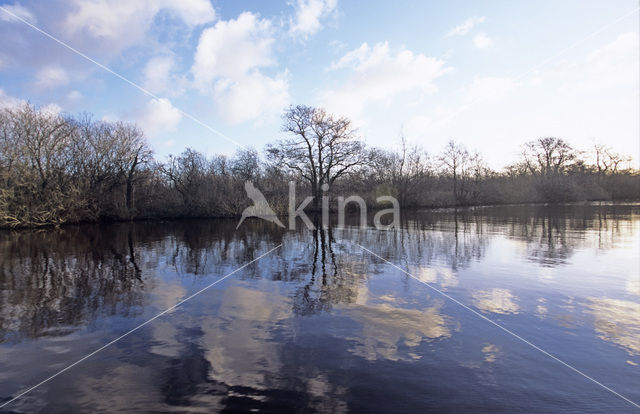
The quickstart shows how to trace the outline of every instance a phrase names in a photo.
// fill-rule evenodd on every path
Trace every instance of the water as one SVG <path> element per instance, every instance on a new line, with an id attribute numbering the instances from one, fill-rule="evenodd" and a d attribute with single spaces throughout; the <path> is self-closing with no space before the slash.
<path id="1" fill-rule="evenodd" d="M 160 412 L 262 411 L 477 412 L 638 412 L 633 405 L 497 327 L 420 282 L 425 282 L 633 401 L 640 404 L 640 204 L 591 204 L 559 206 L 517 206 L 416 212 L 404 214 L 400 231 L 382 231 L 352 227 L 321 232 L 285 231 L 260 221 L 246 221 L 237 232 L 235 221 L 209 220 L 69 226 L 62 229 L 0 233 L 0 400 L 5 402 L 281 243 L 281 247 L 6 406 L 3 410 L 19 412 L 68 412 L 125 411 Z M 410 273 L 415 279 L 362 249 L 361 245 Z"/>

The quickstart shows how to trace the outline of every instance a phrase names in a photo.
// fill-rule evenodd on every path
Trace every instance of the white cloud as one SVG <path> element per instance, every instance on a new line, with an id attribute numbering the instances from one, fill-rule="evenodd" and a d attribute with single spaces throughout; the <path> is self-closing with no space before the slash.
<path id="1" fill-rule="evenodd" d="M 448 71 L 443 60 L 421 54 L 416 54 L 409 50 L 401 49 L 396 52 L 391 51 L 387 41 L 371 47 L 366 43 L 362 44 L 359 48 L 347 53 L 337 62 L 332 64 L 328 70 L 335 70 L 347 68 L 351 69 L 352 75 L 346 83 L 335 89 L 322 92 L 320 98 L 322 102 L 329 110 L 344 114 L 358 119 L 366 104 L 370 102 L 383 102 L 388 104 L 390 99 L 399 93 L 415 91 L 422 93 L 434 93 L 437 89 L 433 81 Z"/>
<path id="2" fill-rule="evenodd" d="M 69 101 L 74 102 L 81 100 L 83 97 L 82 93 L 81 92 L 77 90 L 73 90 L 66 95 L 66 99 Z"/>
<path id="3" fill-rule="evenodd" d="M 5 94 L 4 90 L 0 89 L 0 110 L 5 109 L 10 109 L 18 107 L 27 104 L 27 101 Z M 56 115 L 62 113 L 62 107 L 55 103 L 50 103 L 46 105 L 38 108 L 43 112 Z"/>
<path id="4" fill-rule="evenodd" d="M 493 43 L 493 40 L 488 36 L 484 33 L 480 33 L 474 37 L 473 40 L 474 45 L 476 48 L 483 49 L 490 47 Z"/>
<path id="5" fill-rule="evenodd" d="M 332 50 L 333 52 L 338 53 L 345 49 L 347 47 L 346 43 L 345 43 L 337 39 L 330 42 L 329 41 L 329 46 Z"/>
<path id="6" fill-rule="evenodd" d="M 144 81 L 143 82 L 143 87 L 154 94 L 167 94 L 172 96 L 176 96 L 182 94 L 185 79 L 175 74 L 175 63 L 172 56 L 157 56 L 148 61 L 143 70 Z"/>
<path id="7" fill-rule="evenodd" d="M 486 18 L 485 19 L 485 15 L 480 17 L 472 17 L 466 20 L 462 23 L 450 29 L 446 36 L 463 36 L 470 32 L 476 25 L 484 22 Z"/>
<path id="8" fill-rule="evenodd" d="M 256 15 L 250 12 L 244 12 L 236 20 L 220 21 L 213 27 L 205 29 L 201 34 L 197 48 L 192 70 L 196 84 L 204 85 L 219 77 L 225 77 L 235 79 L 242 76 L 254 68 L 268 66 L 274 64 L 273 49 L 274 42 L 272 25 L 269 19 L 261 19 Z"/>
<path id="9" fill-rule="evenodd" d="M 214 26 L 204 30 L 200 37 L 196 52 L 192 69 L 195 86 L 205 93 L 211 93 L 216 103 L 216 109 L 227 122 L 236 123 L 252 120 L 262 120 L 281 111 L 289 101 L 287 74 L 282 72 L 274 77 L 266 76 L 260 69 L 277 64 L 272 48 L 275 42 L 273 25 L 269 19 L 261 19 L 251 12 L 244 12 L 238 18 L 219 22 Z"/>
<path id="10" fill-rule="evenodd" d="M 555 91 L 565 95 L 576 93 L 594 93 L 607 92 L 612 93 L 616 91 L 627 95 L 626 92 L 635 91 L 636 95 L 639 81 L 638 74 L 640 70 L 640 45 L 638 32 L 620 33 L 614 40 L 593 50 L 581 59 L 562 60 L 548 67 L 541 73 L 536 73 L 535 80 L 538 84 L 543 83 L 551 85 L 557 84 Z"/>
<path id="11" fill-rule="evenodd" d="M 337 4 L 337 0 L 297 0 L 295 7 L 296 9 L 295 18 L 290 23 L 289 33 L 293 36 L 299 36 L 306 40 L 309 36 L 314 34 L 319 31 L 322 27 L 320 20 L 332 13 L 335 9 Z"/>
<path id="12" fill-rule="evenodd" d="M 76 1 L 77 10 L 68 15 L 66 21 L 66 29 L 72 34 L 84 32 L 94 37 L 133 43 L 144 35 L 157 9 L 148 10 L 144 2 L 124 1 L 110 2 L 104 0 L 90 2 Z"/>
<path id="13" fill-rule="evenodd" d="M 50 103 L 40 108 L 41 111 L 45 113 L 53 115 L 57 115 L 61 113 L 63 108 L 59 105 L 55 103 Z"/>
<path id="14" fill-rule="evenodd" d="M 162 99 L 152 99 L 148 101 L 144 110 L 137 120 L 138 123 L 147 135 L 152 137 L 163 132 L 170 131 L 174 131 L 182 118 L 182 115 L 180 111 L 174 107 L 168 99 L 160 98 Z"/>
<path id="15" fill-rule="evenodd" d="M 69 82 L 69 78 L 67 73 L 62 67 L 55 65 L 51 65 L 43 68 L 37 72 L 36 76 L 35 85 L 40 88 L 54 88 L 65 85 Z"/>
<path id="16" fill-rule="evenodd" d="M 6 94 L 3 89 L 0 89 L 0 109 L 11 108 L 19 106 L 25 103 L 27 102 L 23 100 Z"/>
<path id="17" fill-rule="evenodd" d="M 564 138 L 580 149 L 586 149 L 594 139 L 603 141 L 620 152 L 636 156 L 640 152 L 638 116 L 639 58 L 638 32 L 620 34 L 610 42 L 599 45 L 540 68 L 527 77 L 520 79 L 491 76 L 477 76 L 464 90 L 463 106 L 454 101 L 444 102 L 445 109 L 440 117 L 432 108 L 426 114 L 434 120 L 425 117 L 413 119 L 406 123 L 409 137 L 429 136 L 433 143 L 453 137 L 470 148 L 486 146 L 491 141 L 493 150 L 482 153 L 492 167 L 499 168 L 511 161 L 518 159 L 521 143 L 541 136 L 558 136 Z M 634 165 L 639 165 L 636 157 Z"/>
<path id="18" fill-rule="evenodd" d="M 36 24 L 38 22 L 34 16 L 28 9 L 16 2 L 12 5 L 3 5 L 2 7 L 11 13 L 18 17 L 27 21 L 32 24 Z M 0 11 L 0 21 L 16 22 L 20 22 L 19 20 L 7 13 Z"/>
<path id="19" fill-rule="evenodd" d="M 223 118 L 229 123 L 238 123 L 253 120 L 263 121 L 281 111 L 289 102 L 288 85 L 286 73 L 278 75 L 275 79 L 256 71 L 236 81 L 228 79 L 219 81 L 215 86 L 214 97 L 217 103 L 217 108 Z"/>
<path id="20" fill-rule="evenodd" d="M 182 0 L 178 1 L 170 0 L 165 0 L 164 2 L 160 1 L 160 5 L 169 9 L 176 13 L 186 23 L 190 25 L 199 25 L 211 22 L 216 18 L 216 13 L 209 0 Z"/>
<path id="21" fill-rule="evenodd" d="M 215 11 L 208 0 L 192 0 L 175 2 L 170 0 L 155 1 L 151 0 L 95 0 L 91 1 L 74 0 L 74 11 L 68 14 L 65 23 L 65 28 L 69 37 L 77 38 L 81 34 L 101 41 L 111 49 L 118 51 L 142 42 L 153 23 L 154 18 L 161 10 L 165 10 L 176 15 L 186 24 L 192 26 L 199 25 L 213 21 L 215 17 Z"/>

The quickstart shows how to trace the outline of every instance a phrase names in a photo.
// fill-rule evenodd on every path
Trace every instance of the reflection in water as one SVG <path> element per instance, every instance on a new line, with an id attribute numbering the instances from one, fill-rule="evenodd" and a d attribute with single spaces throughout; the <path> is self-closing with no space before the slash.
<path id="1" fill-rule="evenodd" d="M 446 291 L 450 287 L 454 287 L 458 286 L 459 282 L 454 271 L 451 269 L 440 267 L 442 268 L 430 267 L 419 267 L 409 272 L 414 276 L 425 283 L 433 284 L 437 284 L 441 290 Z"/>
<path id="2" fill-rule="evenodd" d="M 110 232 L 106 234 L 99 232 L 88 238 L 86 233 L 72 230 L 43 232 L 7 233 L 0 242 L 0 342 L 21 340 L 25 337 L 34 338 L 44 335 L 65 335 L 75 326 L 83 324 L 101 315 L 137 316 L 142 298 L 140 293 L 144 285 L 143 274 L 134 251 L 132 228 L 126 231 Z"/>
<path id="3" fill-rule="evenodd" d="M 494 288 L 494 289 L 478 291 L 472 294 L 475 306 L 482 311 L 503 314 L 516 313 L 520 310 L 516 302 L 516 297 L 507 289 Z"/>
<path id="4" fill-rule="evenodd" d="M 497 346 L 492 344 L 488 344 L 483 347 L 481 351 L 484 355 L 484 360 L 487 362 L 492 363 L 496 362 L 497 356 L 501 349 Z"/>
<path id="5" fill-rule="evenodd" d="M 638 266 L 639 205 L 584 205 L 558 207 L 522 206 L 408 212 L 402 216 L 402 228 L 390 232 L 348 227 L 286 232 L 270 224 L 248 219 L 237 232 L 231 220 L 181 221 L 71 226 L 56 230 L 0 233 L 0 396 L 0 402 L 39 381 L 280 243 L 282 248 L 73 369 L 73 375 L 62 375 L 9 407 L 17 411 L 66 411 L 92 406 L 92 411 L 190 411 L 237 410 L 346 412 L 351 411 L 423 411 L 432 408 L 448 411 L 505 411 L 629 409 L 625 402 L 615 400 L 508 338 L 473 315 L 361 250 L 356 242 L 405 268 L 417 278 L 484 312 L 555 355 L 585 368 L 622 394 L 640 399 L 632 380 L 640 363 L 640 316 Z M 546 401 L 549 405 L 529 405 L 531 401 Z"/>
<path id="6" fill-rule="evenodd" d="M 606 298 L 590 298 L 588 305 L 589 312 L 593 314 L 595 318 L 595 329 L 601 339 L 610 341 L 623 347 L 632 355 L 640 355 L 640 303 L 616 299 Z"/>
<path id="7" fill-rule="evenodd" d="M 549 311 L 547 305 L 546 307 L 547 300 L 543 298 L 538 298 L 537 301 L 538 303 L 536 307 L 536 313 L 538 317 L 542 318 L 546 317 Z"/>
<path id="8" fill-rule="evenodd" d="M 264 397 L 265 391 L 269 390 L 273 384 L 272 373 L 280 372 L 283 366 L 278 345 L 275 339 L 275 333 L 279 324 L 291 316 L 290 304 L 284 297 L 272 292 L 264 292 L 238 287 L 223 292 L 218 315 L 203 316 L 200 321 L 203 332 L 200 345 L 204 350 L 204 356 L 211 368 L 208 373 L 208 379 L 232 388 L 236 387 L 247 389 L 242 392 L 238 391 L 237 397 L 243 395 L 248 399 L 252 395 Z"/>
<path id="9" fill-rule="evenodd" d="M 397 347 L 401 343 L 410 349 L 406 353 L 410 359 L 421 359 L 420 355 L 410 350 L 417 347 L 425 340 L 449 337 L 451 333 L 448 327 L 447 318 L 440 313 L 442 304 L 422 309 L 404 309 L 396 307 L 388 303 L 384 303 L 377 305 L 356 305 L 348 307 L 344 313 L 363 326 L 356 336 L 348 338 L 356 344 L 350 350 L 356 355 L 369 360 L 374 360 L 381 358 L 395 361 L 404 358 Z"/>
<path id="10" fill-rule="evenodd" d="M 634 275 L 631 275 L 631 278 L 627 281 L 626 285 L 626 289 L 629 294 L 640 296 L 640 275 L 635 275 L 639 277 L 634 277 Z"/>
<path id="11" fill-rule="evenodd" d="M 307 283 L 300 286 L 297 291 L 294 303 L 294 311 L 299 315 L 308 315 L 325 311 L 330 311 L 335 304 L 353 302 L 357 296 L 358 282 L 366 276 L 362 271 L 362 264 L 351 260 L 339 262 L 334 249 L 335 239 L 332 228 L 323 229 L 317 219 L 314 221 L 315 229 L 311 232 L 313 247 L 312 257 L 307 258 L 311 264 L 310 273 Z"/>

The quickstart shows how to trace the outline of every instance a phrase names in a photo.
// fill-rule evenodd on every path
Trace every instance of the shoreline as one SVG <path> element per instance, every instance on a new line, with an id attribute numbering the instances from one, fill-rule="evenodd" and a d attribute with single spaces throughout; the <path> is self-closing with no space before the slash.
<path id="1" fill-rule="evenodd" d="M 0 226 L 0 232 L 44 230 L 63 228 L 69 226 L 86 225 L 102 225 L 126 223 L 151 222 L 172 222 L 190 220 L 198 221 L 211 220 L 226 220 L 239 219 L 242 214 L 233 214 L 231 215 L 197 216 L 163 217 L 137 217 L 129 219 L 111 218 L 106 218 L 95 220 L 70 221 L 62 223 L 46 223 L 38 225 L 4 226 Z M 557 202 L 537 202 L 515 203 L 478 204 L 430 206 L 416 206 L 401 208 L 400 212 L 436 211 L 441 210 L 467 210 L 497 207 L 513 207 L 536 206 L 540 207 L 555 206 L 575 206 L 602 203 L 609 205 L 640 204 L 640 198 L 636 199 L 606 200 L 592 200 Z M 384 208 L 373 206 L 367 206 L 367 214 L 385 209 Z M 347 214 L 356 214 L 358 209 L 355 208 L 347 210 Z M 318 215 L 322 213 L 317 211 L 305 211 L 310 215 Z M 335 212 L 337 209 L 330 208 L 330 212 Z M 282 217 L 289 217 L 286 213 Z"/>

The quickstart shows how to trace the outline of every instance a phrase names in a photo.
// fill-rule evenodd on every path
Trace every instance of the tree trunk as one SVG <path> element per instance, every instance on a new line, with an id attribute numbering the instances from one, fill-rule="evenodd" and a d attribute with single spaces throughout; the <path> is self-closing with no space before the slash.
<path id="1" fill-rule="evenodd" d="M 322 192 L 320 187 L 318 184 L 313 190 L 313 195 L 314 199 L 313 200 L 313 212 L 317 212 L 321 211 L 322 207 L 321 206 L 322 196 Z"/>
<path id="2" fill-rule="evenodd" d="M 453 188 L 454 200 L 454 204 L 457 205 L 458 203 L 458 199 L 457 180 L 457 175 L 455 170 L 454 169 L 453 178 Z"/>
<path id="3" fill-rule="evenodd" d="M 133 215 L 133 183 L 135 171 L 138 164 L 139 163 L 138 156 L 136 156 L 132 164 L 126 179 L 126 206 L 128 219 L 131 219 Z"/>
<path id="4" fill-rule="evenodd" d="M 131 179 L 128 179 L 126 185 L 126 206 L 128 218 L 130 219 L 132 218 L 133 210 L 133 183 Z"/>

